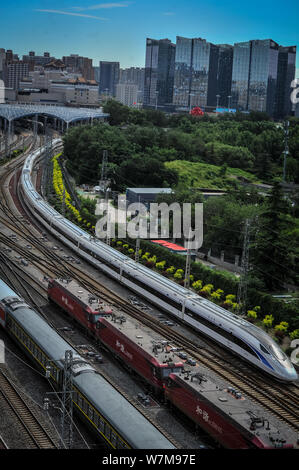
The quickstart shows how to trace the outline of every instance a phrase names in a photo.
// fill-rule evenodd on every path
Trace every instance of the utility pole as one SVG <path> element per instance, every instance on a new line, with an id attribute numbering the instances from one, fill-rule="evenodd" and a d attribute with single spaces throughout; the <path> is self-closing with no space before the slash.
<path id="1" fill-rule="evenodd" d="M 191 239 L 190 241 L 191 235 L 191 230 L 190 228 L 189 233 L 188 246 L 186 258 L 185 277 L 184 283 L 184 287 L 187 289 L 191 288 L 190 287 L 190 282 L 191 264 L 191 249 L 190 244 L 191 246 Z"/>
<path id="2" fill-rule="evenodd" d="M 72 447 L 73 435 L 73 401 L 72 397 L 73 389 L 73 378 L 72 374 L 73 360 L 73 352 L 70 350 L 65 351 L 64 369 L 63 384 L 62 396 L 62 400 L 63 408 L 62 406 L 61 427 L 61 436 L 63 441 L 69 449 Z"/>
<path id="3" fill-rule="evenodd" d="M 285 146 L 284 151 L 284 155 L 283 174 L 283 181 L 286 182 L 286 163 L 287 157 L 289 153 L 288 141 L 289 135 L 289 121 L 285 121 L 284 138 L 284 142 Z"/>
<path id="4" fill-rule="evenodd" d="M 243 249 L 242 256 L 242 260 L 241 264 L 242 272 L 239 283 L 238 289 L 237 300 L 241 307 L 241 312 L 244 316 L 246 314 L 247 306 L 247 287 L 248 283 L 249 259 L 249 255 L 250 233 L 250 227 L 251 223 L 250 219 L 246 219 L 245 223 L 244 234 Z"/>
<path id="5" fill-rule="evenodd" d="M 135 262 L 137 262 L 138 264 L 140 257 L 140 237 L 138 234 L 138 237 L 136 239 L 136 243 L 135 258 Z"/>
<path id="6" fill-rule="evenodd" d="M 100 189 L 104 194 L 109 184 L 109 181 L 107 177 L 108 173 L 108 151 L 104 149 L 103 154 L 102 164 L 101 173 L 101 178 L 99 183 Z"/>
<path id="7" fill-rule="evenodd" d="M 107 231 L 106 240 L 106 244 L 110 246 L 111 244 L 111 233 L 110 228 L 111 216 L 109 208 L 109 194 L 110 190 L 108 187 L 105 194 L 105 204 L 107 212 Z"/>
<path id="8" fill-rule="evenodd" d="M 65 216 L 65 184 L 63 187 L 63 193 L 62 208 L 62 214 L 64 218 Z"/>
<path id="9" fill-rule="evenodd" d="M 136 239 L 135 257 L 135 262 L 137 262 L 138 263 L 140 259 L 140 230 L 141 222 L 139 218 L 139 228 L 138 235 Z M 139 209 L 139 215 L 140 213 L 140 195 L 138 199 Z"/>

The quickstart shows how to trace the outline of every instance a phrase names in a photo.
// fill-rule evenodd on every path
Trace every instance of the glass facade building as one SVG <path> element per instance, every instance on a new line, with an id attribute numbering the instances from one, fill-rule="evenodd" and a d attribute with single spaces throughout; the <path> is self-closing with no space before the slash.
<path id="1" fill-rule="evenodd" d="M 217 46 L 219 50 L 218 55 L 217 83 L 217 88 L 218 102 L 219 106 L 227 108 L 229 106 L 230 102 L 229 96 L 231 96 L 232 77 L 233 55 L 233 45 L 221 44 Z"/>
<path id="2" fill-rule="evenodd" d="M 259 111 L 266 112 L 271 116 L 281 118 L 291 113 L 291 103 L 290 99 L 291 89 L 291 83 L 295 76 L 296 50 L 296 46 L 286 47 L 279 46 L 274 40 L 269 39 L 265 40 L 254 40 L 242 43 L 236 43 L 234 47 L 231 94 L 232 98 L 232 107 L 242 111 Z"/>
<path id="3" fill-rule="evenodd" d="M 276 99 L 276 105 L 274 114 L 276 118 L 282 118 L 291 114 L 292 108 L 292 103 L 290 97 L 293 90 L 290 83 L 294 80 L 296 69 L 296 46 L 292 46 L 288 47 L 279 47 L 278 60 L 277 80 Z"/>
<path id="4" fill-rule="evenodd" d="M 247 42 L 237 43 L 234 45 L 233 60 L 232 74 L 231 99 L 231 103 L 232 107 L 241 110 L 248 110 L 248 100 L 249 78 L 250 74 L 251 52 L 251 42 L 249 41 Z"/>
<path id="5" fill-rule="evenodd" d="M 144 83 L 144 97 L 143 102 L 145 106 L 161 106 L 172 103 L 174 76 L 175 45 L 170 40 L 166 39 L 158 40 L 147 38 L 146 43 L 146 57 Z"/>
<path id="6" fill-rule="evenodd" d="M 188 38 L 177 35 L 175 47 L 169 40 L 157 40 L 147 39 L 145 82 L 145 103 L 150 105 L 172 103 L 178 111 L 188 111 L 197 106 L 206 111 L 213 111 L 217 105 L 226 108 L 234 108 L 240 111 L 258 111 L 265 112 L 272 117 L 281 118 L 291 114 L 292 108 L 290 97 L 292 90 L 290 84 L 295 77 L 296 55 L 296 46 L 283 47 L 271 39 L 259 40 L 252 40 L 233 44 L 221 44 L 215 45 L 201 38 Z M 173 85 L 173 92 L 172 100 L 170 94 Z M 175 59 L 173 64 L 174 50 L 175 49 Z"/>
<path id="7" fill-rule="evenodd" d="M 100 69 L 100 75 L 99 94 L 106 94 L 112 96 L 116 96 L 116 86 L 119 82 L 120 72 L 120 66 L 119 62 L 114 62 L 102 61 L 99 63 Z"/>
<path id="8" fill-rule="evenodd" d="M 174 82 L 173 99 L 173 103 L 177 106 L 184 107 L 188 107 L 190 102 L 191 84 L 192 59 L 193 51 L 193 39 L 186 38 L 182 37 L 177 37 L 176 45 L 175 68 Z"/>
<path id="9" fill-rule="evenodd" d="M 216 97 L 218 89 L 219 46 L 210 43 L 203 39 L 199 38 L 190 39 L 182 37 L 177 37 L 176 50 L 173 102 L 178 108 L 191 109 L 192 107 L 199 106 L 203 108 L 216 105 Z"/>
<path id="10" fill-rule="evenodd" d="M 278 53 L 279 45 L 275 42 L 269 39 L 267 40 L 255 40 L 251 41 L 251 59 L 248 98 L 248 107 L 249 111 L 256 111 L 267 112 L 271 117 L 274 113 L 275 105 L 275 98 L 277 81 Z"/>

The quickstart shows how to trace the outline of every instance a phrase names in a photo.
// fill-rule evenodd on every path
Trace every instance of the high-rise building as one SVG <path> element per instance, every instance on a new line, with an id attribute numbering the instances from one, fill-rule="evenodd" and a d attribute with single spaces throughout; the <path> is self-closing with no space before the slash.
<path id="1" fill-rule="evenodd" d="M 222 107 L 228 107 L 230 103 L 231 90 L 232 80 L 233 53 L 233 45 L 221 44 L 216 47 L 218 47 L 218 57 L 217 80 L 217 85 L 216 104 Z"/>
<path id="2" fill-rule="evenodd" d="M 5 87 L 10 89 L 17 90 L 19 86 L 19 82 L 25 77 L 27 77 L 29 73 L 29 68 L 27 63 L 20 61 L 13 61 L 4 66 L 3 74 L 3 78 L 5 85 Z"/>
<path id="3" fill-rule="evenodd" d="M 235 43 L 234 48 L 232 79 L 232 106 L 240 110 L 253 111 L 260 111 L 267 112 L 270 116 L 281 117 L 285 116 L 291 112 L 291 103 L 290 99 L 291 89 L 291 83 L 295 75 L 296 47 L 284 47 L 280 46 L 274 41 L 270 39 L 264 40 L 253 40 L 242 43 Z"/>
<path id="4" fill-rule="evenodd" d="M 76 54 L 72 54 L 69 56 L 63 56 L 62 60 L 66 67 L 68 72 L 73 73 L 81 73 L 83 77 L 87 80 L 94 80 L 94 72 L 92 64 L 92 59 L 86 58 L 88 57 L 83 57 Z"/>
<path id="5" fill-rule="evenodd" d="M 6 55 L 5 50 L 6 49 L 0 48 L 0 79 L 3 79 L 3 71 L 6 59 Z"/>
<path id="6" fill-rule="evenodd" d="M 132 84 L 137 85 L 138 89 L 138 100 L 136 100 L 140 103 L 143 103 L 144 89 L 145 69 L 143 68 L 133 67 L 132 67 L 124 69 L 120 69 L 120 74 L 119 83 L 122 84 Z"/>
<path id="7" fill-rule="evenodd" d="M 100 78 L 99 93 L 108 95 L 112 96 L 116 96 L 116 86 L 119 82 L 120 70 L 120 66 L 119 62 L 100 61 Z"/>
<path id="8" fill-rule="evenodd" d="M 253 111 L 258 111 L 267 112 L 271 117 L 274 113 L 275 105 L 275 98 L 277 81 L 278 53 L 279 45 L 270 39 L 265 40 L 255 40 L 251 41 L 251 55 L 249 81 L 248 100 L 248 110 Z"/>
<path id="9" fill-rule="evenodd" d="M 173 102 L 177 107 L 181 107 L 187 109 L 196 106 L 204 107 L 216 105 L 216 97 L 218 90 L 217 80 L 218 70 L 219 47 L 200 38 L 191 38 L 177 37 L 175 63 L 174 91 L 173 96 Z"/>
<path id="10" fill-rule="evenodd" d="M 52 57 L 49 52 L 44 52 L 43 56 L 37 56 L 34 51 L 30 51 L 28 55 L 23 55 L 23 62 L 28 63 L 29 65 L 29 71 L 34 71 L 34 67 L 37 66 L 44 66 L 55 59 L 55 57 Z"/>
<path id="11" fill-rule="evenodd" d="M 95 66 L 93 67 L 94 73 L 94 79 L 99 85 L 100 81 L 100 68 L 99 66 Z"/>
<path id="12" fill-rule="evenodd" d="M 296 67 L 296 46 L 285 47 L 279 46 L 278 60 L 277 81 L 276 95 L 275 112 L 274 114 L 276 118 L 282 118 L 291 114 L 292 110 L 292 103 L 290 98 L 293 88 L 290 86 L 295 77 Z"/>
<path id="13" fill-rule="evenodd" d="M 139 105 L 138 104 L 138 87 L 136 84 L 130 83 L 120 83 L 116 85 L 116 99 L 123 104 L 130 107 Z"/>
<path id="14" fill-rule="evenodd" d="M 146 43 L 146 58 L 145 67 L 144 90 L 144 97 L 143 102 L 145 106 L 161 106 L 172 103 L 174 77 L 175 45 L 168 39 L 158 40 L 147 38 Z"/>

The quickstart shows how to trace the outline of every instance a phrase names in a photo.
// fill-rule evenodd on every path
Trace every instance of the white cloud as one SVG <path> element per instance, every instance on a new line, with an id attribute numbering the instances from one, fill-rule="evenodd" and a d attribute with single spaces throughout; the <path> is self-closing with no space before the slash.
<path id="1" fill-rule="evenodd" d="M 103 21 L 107 20 L 107 18 L 104 18 L 96 16 L 78 13 L 75 13 L 58 10 L 42 9 L 35 9 L 34 11 L 57 14 L 73 16 L 88 18 L 90 18 Z"/>
<path id="2" fill-rule="evenodd" d="M 129 6 L 132 2 L 116 2 L 114 3 L 105 3 L 94 5 L 87 7 L 88 6 L 82 7 L 74 7 L 71 9 L 78 11 L 91 10 L 104 9 L 121 8 L 125 8 Z"/>

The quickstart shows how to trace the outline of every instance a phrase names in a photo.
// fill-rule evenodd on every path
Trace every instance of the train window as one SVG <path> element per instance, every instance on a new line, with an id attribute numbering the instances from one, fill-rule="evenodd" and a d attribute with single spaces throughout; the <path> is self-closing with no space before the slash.
<path id="1" fill-rule="evenodd" d="M 86 413 L 87 413 L 88 407 L 88 405 L 86 401 L 84 399 L 82 405 L 82 410 Z"/>
<path id="2" fill-rule="evenodd" d="M 110 426 L 106 425 L 105 433 L 105 437 L 110 440 L 111 430 Z"/>
<path id="3" fill-rule="evenodd" d="M 96 427 L 98 427 L 99 421 L 99 417 L 97 413 L 95 411 L 94 414 L 93 423 L 94 423 Z"/>
<path id="4" fill-rule="evenodd" d="M 98 427 L 101 432 L 104 433 L 105 429 L 105 422 L 101 419 Z"/>
<path id="5" fill-rule="evenodd" d="M 120 439 L 118 439 L 117 448 L 122 449 L 127 449 L 128 447 L 126 443 Z"/>
<path id="6" fill-rule="evenodd" d="M 162 377 L 168 377 L 172 370 L 171 368 L 162 368 L 161 373 L 162 371 Z"/>
<path id="7" fill-rule="evenodd" d="M 92 409 L 89 405 L 88 412 L 88 416 L 91 420 L 92 422 L 94 417 L 94 412 L 93 407 Z"/>
<path id="8" fill-rule="evenodd" d="M 267 354 L 271 354 L 270 353 L 261 343 L 260 346 L 261 351 L 262 351 Z"/>
<path id="9" fill-rule="evenodd" d="M 82 398 L 80 394 L 78 397 L 78 405 L 82 410 Z"/>
<path id="10" fill-rule="evenodd" d="M 279 360 L 284 361 L 287 357 L 279 347 L 274 343 L 270 346 L 272 353 L 273 351 L 274 356 Z"/>
<path id="11" fill-rule="evenodd" d="M 117 438 L 116 434 L 112 431 L 111 432 L 111 442 L 112 444 L 116 449 L 117 445 Z"/>

